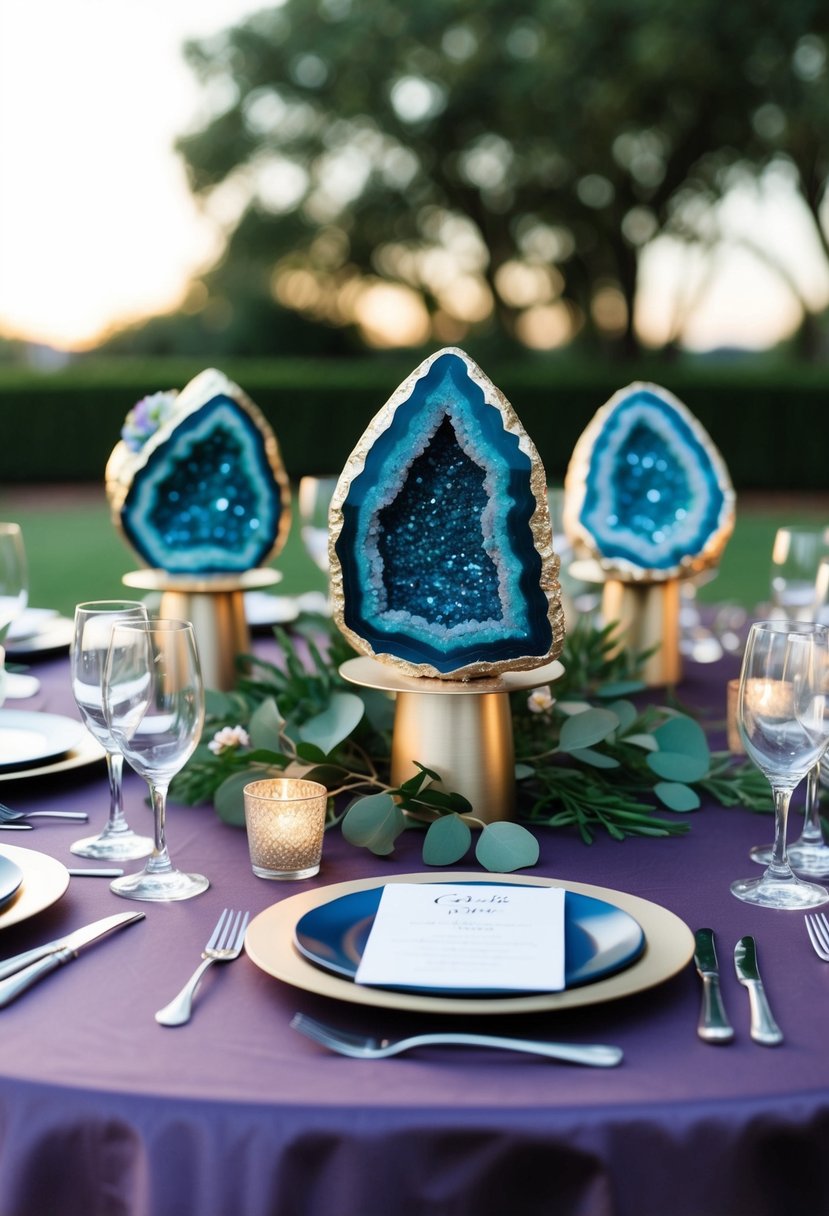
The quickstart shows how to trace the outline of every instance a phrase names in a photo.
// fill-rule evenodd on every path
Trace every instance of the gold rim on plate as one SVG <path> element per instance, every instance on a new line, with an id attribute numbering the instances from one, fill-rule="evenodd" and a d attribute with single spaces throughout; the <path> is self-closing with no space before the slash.
<path id="1" fill-rule="evenodd" d="M 33 850 L 1 843 L 0 852 L 20 868 L 23 874 L 23 881 L 16 895 L 0 911 L 0 930 L 9 927 L 33 916 L 55 903 L 65 892 L 69 885 L 70 877 L 68 870 L 60 861 L 47 855 Z"/>
<path id="2" fill-rule="evenodd" d="M 103 760 L 106 754 L 104 748 L 84 729 L 84 735 L 78 745 L 57 761 L 28 768 L 21 768 L 4 771 L 0 770 L 0 782 L 14 781 L 70 771 Z"/>
<path id="3" fill-rule="evenodd" d="M 417 873 L 355 880 L 318 888 L 285 899 L 264 910 L 249 924 L 244 947 L 252 962 L 269 975 L 301 990 L 347 1002 L 385 1008 L 449 1014 L 510 1014 L 539 1012 L 593 1005 L 641 992 L 673 977 L 690 961 L 694 951 L 694 937 L 688 926 L 672 912 L 643 898 L 607 888 L 535 876 L 491 874 L 491 882 L 555 886 L 608 902 L 635 917 L 645 934 L 645 952 L 627 968 L 603 979 L 565 991 L 510 997 L 484 998 L 441 997 L 365 987 L 320 969 L 302 956 L 293 943 L 294 928 L 302 916 L 313 909 L 352 892 L 373 888 L 392 882 L 482 882 L 481 872 Z"/>

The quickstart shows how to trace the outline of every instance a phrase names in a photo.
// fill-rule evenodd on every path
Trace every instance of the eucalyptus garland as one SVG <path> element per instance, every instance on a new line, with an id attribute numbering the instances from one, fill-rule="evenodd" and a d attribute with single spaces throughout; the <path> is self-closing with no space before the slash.
<path id="1" fill-rule="evenodd" d="M 403 830 L 423 831 L 423 861 L 431 865 L 454 865 L 474 847 L 476 859 L 487 870 L 506 872 L 536 863 L 539 850 L 531 826 L 576 829 L 587 844 L 601 831 L 618 840 L 631 836 L 671 837 L 688 831 L 687 813 L 698 809 L 704 795 L 725 804 L 767 811 L 771 806 L 768 782 L 754 766 L 725 752 L 712 752 L 702 723 L 677 703 L 643 704 L 645 688 L 639 677 L 644 657 L 618 648 L 610 626 L 600 630 L 582 622 L 568 636 L 562 658 L 565 673 L 553 686 L 511 696 L 520 822 L 480 824 L 464 796 L 446 788 L 423 756 L 414 775 L 397 787 L 389 783 L 393 702 L 380 691 L 353 688 L 340 677 L 338 667 L 354 653 L 329 622 L 314 616 L 297 625 L 294 638 L 277 628 L 274 632 L 279 652 L 275 662 L 244 655 L 234 692 L 208 692 L 204 741 L 173 785 L 170 796 L 182 803 L 212 802 L 220 818 L 231 824 L 244 827 L 243 786 L 267 776 L 303 776 L 323 783 L 330 791 L 328 826 L 340 825 L 346 839 L 379 855 L 390 854 Z"/>

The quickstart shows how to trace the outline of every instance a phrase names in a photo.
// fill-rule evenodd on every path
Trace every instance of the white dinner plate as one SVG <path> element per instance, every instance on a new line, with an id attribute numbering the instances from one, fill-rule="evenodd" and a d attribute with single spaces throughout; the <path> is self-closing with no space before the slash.
<path id="1" fill-rule="evenodd" d="M 74 625 L 72 619 L 49 613 L 48 619 L 44 620 L 42 626 L 34 632 L 19 636 L 8 636 L 5 645 L 7 655 L 12 658 L 20 658 L 68 650 L 71 644 L 74 630 Z"/>
<path id="2" fill-rule="evenodd" d="M 469 999 L 374 988 L 355 984 L 351 979 L 331 973 L 312 963 L 299 952 L 293 940 L 298 921 L 314 908 L 348 894 L 393 882 L 482 882 L 481 872 L 421 872 L 356 880 L 313 889 L 285 899 L 264 910 L 249 924 L 244 946 L 253 963 L 268 974 L 298 989 L 350 1003 L 403 1010 L 452 1014 L 515 1014 L 557 1010 L 598 1004 L 646 990 L 671 978 L 687 965 L 694 953 L 694 937 L 687 925 L 671 911 L 640 897 L 602 887 L 524 875 L 497 875 L 492 881 L 531 885 L 554 885 L 606 902 L 628 913 L 641 927 L 645 937 L 645 949 L 637 959 L 622 970 L 592 982 L 561 991 L 517 996 Z"/>
<path id="3" fill-rule="evenodd" d="M 297 601 L 293 597 L 273 595 L 263 591 L 249 591 L 244 594 L 245 615 L 248 625 L 252 628 L 262 628 L 289 623 L 297 619 L 300 610 Z"/>
<path id="4" fill-rule="evenodd" d="M 16 895 L 0 909 L 0 930 L 30 918 L 54 903 L 65 893 L 71 878 L 66 867 L 56 859 L 36 851 L 3 843 L 0 847 L 0 852 L 20 869 L 24 877 Z"/>
<path id="5" fill-rule="evenodd" d="M 13 782 L 33 778 L 40 778 L 54 774 L 63 773 L 104 760 L 106 753 L 88 731 L 84 730 L 83 734 L 77 745 L 56 760 L 28 767 L 0 769 L 0 782 Z"/>
<path id="6" fill-rule="evenodd" d="M 83 724 L 76 720 L 63 716 L 36 712 L 1 709 L 0 714 L 0 769 L 5 770 L 30 766 L 53 760 L 68 753 L 75 746 L 86 732 Z"/>

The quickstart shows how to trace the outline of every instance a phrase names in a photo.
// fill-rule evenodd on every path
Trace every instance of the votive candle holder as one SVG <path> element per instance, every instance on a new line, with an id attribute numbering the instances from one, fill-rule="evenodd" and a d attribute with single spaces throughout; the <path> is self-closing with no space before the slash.
<path id="1" fill-rule="evenodd" d="M 320 868 L 328 792 L 325 786 L 317 782 L 295 778 L 275 778 L 256 781 L 245 786 L 243 791 L 248 842 L 253 873 L 259 877 L 272 880 L 299 880 L 315 876 Z"/>

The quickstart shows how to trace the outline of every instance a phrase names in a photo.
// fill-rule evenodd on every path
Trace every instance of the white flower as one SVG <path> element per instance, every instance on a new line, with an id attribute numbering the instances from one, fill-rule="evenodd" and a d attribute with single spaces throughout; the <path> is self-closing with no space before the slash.
<path id="1" fill-rule="evenodd" d="M 534 713 L 543 713 L 548 711 L 552 708 L 554 701 L 549 686 L 543 686 L 532 691 L 528 697 L 528 709 Z"/>
<path id="2" fill-rule="evenodd" d="M 246 730 L 242 726 L 238 725 L 234 727 L 225 727 L 219 730 L 208 744 L 209 749 L 214 755 L 219 755 L 226 751 L 240 747 L 248 747 L 250 743 L 250 738 Z"/>

